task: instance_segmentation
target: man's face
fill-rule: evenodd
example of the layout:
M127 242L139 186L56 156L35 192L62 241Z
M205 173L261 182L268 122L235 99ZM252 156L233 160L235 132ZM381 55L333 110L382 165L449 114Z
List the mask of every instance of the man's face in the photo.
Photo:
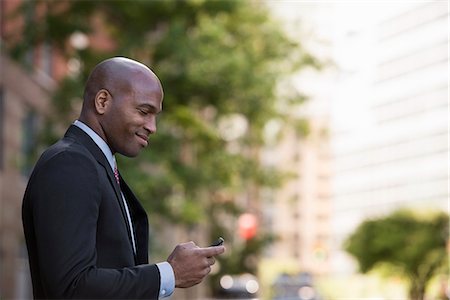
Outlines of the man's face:
M154 80L150 80L147 76L140 75L130 80L132 87L125 89L117 89L110 93L112 98L111 106L107 113L103 127L106 137L107 142L114 154L116 152L129 157L133 157L138 155L142 149L148 145L149 135L156 132L156 116L162 109L162 103L163 93L158 82Z

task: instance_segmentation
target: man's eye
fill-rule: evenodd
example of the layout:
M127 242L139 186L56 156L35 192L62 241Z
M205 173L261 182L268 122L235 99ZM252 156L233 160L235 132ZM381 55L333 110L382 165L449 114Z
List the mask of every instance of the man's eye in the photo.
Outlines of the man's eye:
M148 113L148 111L140 109L138 109L141 114L143 115L147 115Z

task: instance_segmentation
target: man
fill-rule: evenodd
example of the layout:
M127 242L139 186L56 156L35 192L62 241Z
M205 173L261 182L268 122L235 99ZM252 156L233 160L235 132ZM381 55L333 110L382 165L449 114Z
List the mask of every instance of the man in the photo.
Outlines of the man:
M42 154L33 171L24 196L22 214L35 298L116 298L120 299L133 298L157 299L170 295L176 287L185 288L200 283L209 272L215 256L225 252L224 246L199 248L192 242L177 245L165 263L148 264L148 223L146 213L118 172L115 160L115 152L130 157L137 156L148 144L149 135L156 133L156 116L162 109L163 92L159 79L148 67L131 59L115 57L102 62L94 68L86 83L82 110L79 118L67 131L64 137Z

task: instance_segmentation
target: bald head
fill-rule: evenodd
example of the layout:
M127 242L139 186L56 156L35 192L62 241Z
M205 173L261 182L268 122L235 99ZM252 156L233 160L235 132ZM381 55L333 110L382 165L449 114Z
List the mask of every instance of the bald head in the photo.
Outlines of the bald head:
M137 76L145 74L152 78L160 85L159 79L156 76L148 67L141 63L124 57L115 57L103 61L94 68L89 77L86 84L84 93L83 110L89 108L93 108L93 100L100 89L105 89L114 94L120 91L128 91L132 86L133 81Z
M85 123L105 140L113 151L129 156L137 155L139 149L136 144L134 139L137 135L139 144L146 146L149 135L156 131L156 116L162 109L162 103L163 93L160 81L157 77L146 65L130 59L121 57L115 57L101 62L92 70L85 87L83 105L79 120ZM129 144L124 143L127 139Z

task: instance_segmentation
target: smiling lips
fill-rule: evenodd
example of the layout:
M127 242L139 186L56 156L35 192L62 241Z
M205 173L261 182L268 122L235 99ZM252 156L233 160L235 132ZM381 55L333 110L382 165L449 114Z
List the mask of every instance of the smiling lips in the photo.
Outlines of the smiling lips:
M144 134L138 133L135 134L143 141L144 146L147 146L148 144L148 136Z

